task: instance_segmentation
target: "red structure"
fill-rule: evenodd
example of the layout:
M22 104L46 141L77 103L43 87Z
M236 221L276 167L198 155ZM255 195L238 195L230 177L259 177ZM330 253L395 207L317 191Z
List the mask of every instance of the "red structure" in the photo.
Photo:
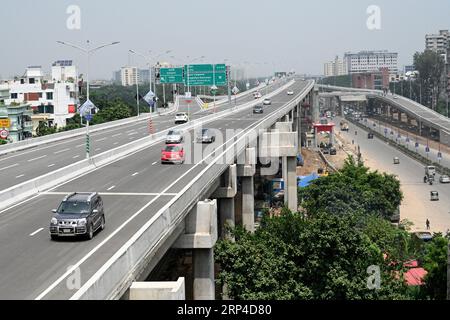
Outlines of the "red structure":
M327 119L325 119L320 122L322 123L317 123L313 124L315 136L315 146L318 147L318 134L322 132L328 132L330 135L330 139L329 143L334 146L334 130L335 124L333 123L327 123Z

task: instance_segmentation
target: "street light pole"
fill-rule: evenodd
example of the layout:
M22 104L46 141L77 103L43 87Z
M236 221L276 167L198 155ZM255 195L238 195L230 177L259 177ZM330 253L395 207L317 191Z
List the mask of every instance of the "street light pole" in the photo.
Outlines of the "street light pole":
M93 49L90 49L90 42L88 39L87 44L87 49L67 42L61 41L57 41L57 43L74 48L86 53L87 57L87 69L86 80L87 78L86 102L90 101L90 84L89 75L90 59L90 55L94 52L101 49L106 47L115 45L121 42L114 42L97 47ZM91 120L87 119L86 130L86 159L90 159L90 136L89 129L90 121ZM91 108L88 113L91 115Z

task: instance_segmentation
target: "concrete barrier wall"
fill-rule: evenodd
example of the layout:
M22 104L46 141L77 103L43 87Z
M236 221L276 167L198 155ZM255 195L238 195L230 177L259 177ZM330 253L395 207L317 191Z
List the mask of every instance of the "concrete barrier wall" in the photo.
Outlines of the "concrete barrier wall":
M41 137L34 138L21 141L18 142L0 146L0 155L27 149L60 141L78 136L86 135L86 128L80 128L78 129L72 130L53 134ZM150 119L150 114L143 114L139 117L133 117L110 122L93 126L90 127L90 133L93 133L108 129L114 128L140 121L144 121ZM171 109L165 112L158 114L153 114L151 115L153 118L169 114L177 110L177 105L174 105Z
M7 189L0 191L0 210L6 208L31 196L47 190L73 178L99 167L113 162L149 147L162 141L166 135L166 131L162 131L153 135L136 140L129 143L107 151L93 157L89 160L83 160L68 166L46 174L36 178L11 187ZM226 110L197 119L178 127L181 130L190 130L196 127L224 117L230 114L238 112L244 109L252 107L261 101L259 99L240 106L238 108ZM293 81L287 85L273 92L269 96L275 96L287 87L293 84Z
M70 299L113 299L120 298L144 267L145 257L149 256L160 247L183 220L193 207L210 188L214 181L219 178L229 166L225 164L218 166L217 162L227 153L233 152L233 156L246 150L246 144L240 141L248 138L249 131L239 134L238 139L219 155L201 172L175 197L158 212L111 257ZM290 111L314 88L314 81L304 89L303 93L278 111L268 116L250 129L268 129L279 119L279 115ZM234 151L237 146L236 154Z

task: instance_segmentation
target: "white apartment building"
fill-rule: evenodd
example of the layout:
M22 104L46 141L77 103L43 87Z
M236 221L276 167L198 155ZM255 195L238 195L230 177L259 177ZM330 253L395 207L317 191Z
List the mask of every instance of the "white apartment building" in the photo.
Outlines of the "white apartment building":
M427 50L431 50L440 54L446 54L447 50L449 46L448 44L450 40L450 32L447 30L441 30L440 29L439 34L428 34L425 36L426 40L426 44L425 47Z
M121 70L121 80L122 86L131 86L136 85L137 81L139 84L140 80L140 76L137 67L122 67Z
M9 89L9 98L4 100L6 105L17 104L29 104L33 110L33 119L47 122L48 126L66 127L66 120L73 117L77 111L77 106L79 102L77 92L77 68L72 65L71 61L59 61L53 64L50 78L46 77L41 66L36 66L28 67L25 76L8 81L0 85L0 90L5 89Z
M334 61L331 61L324 64L324 73L325 77L335 76L339 76L348 74L347 71L346 66L343 61L342 59L341 61L337 55Z
M398 73L398 53L396 53L385 51L362 51L358 53L345 53L344 58L344 63L349 73L355 73L378 72L382 68L388 68L391 73Z

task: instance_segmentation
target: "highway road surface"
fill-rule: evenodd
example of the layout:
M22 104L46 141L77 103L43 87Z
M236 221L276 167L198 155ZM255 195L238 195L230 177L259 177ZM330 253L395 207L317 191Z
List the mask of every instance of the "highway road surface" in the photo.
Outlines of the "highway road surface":
M13 186L82 160L86 157L85 136L84 135L34 148L0 156L1 165L0 172L2 179L0 190L3 190ZM91 134L91 155L99 154L122 145L149 135L148 124L148 120L144 120L110 129L107 129L97 132ZM174 121L174 114L153 118L153 124L155 132L164 131L175 126ZM254 99L252 94L237 99L238 106ZM286 83L280 80L268 89L270 93ZM208 115L212 111L190 116L193 119L197 119ZM187 104L181 103L179 109L180 112L187 112L189 108ZM193 98L192 111L199 111L200 107ZM234 102L230 107L227 103L224 108L234 107Z
M160 165L160 152L164 145L160 143L63 184L44 194L40 194L10 208L0 211L0 299L68 299L77 291L73 287L73 279L72 267L81 277L81 286L146 222L205 167L204 163L177 165ZM84 192L98 192L103 195L106 215L106 229L98 234L90 241L68 239L55 242L50 240L48 229L52 209L58 206L63 196L73 191ZM306 86L308 82L298 81L290 87L295 91L295 96L288 96L283 92L272 98L272 105L265 108L265 114L254 115L251 109L241 111L230 116L209 123L206 127L219 129L222 133L227 129L241 129L250 128L276 110L295 98ZM141 127L136 136L145 134L145 129ZM236 133L230 140L234 140L240 134ZM170 124L160 121L162 126ZM114 140L105 140L112 144Z

